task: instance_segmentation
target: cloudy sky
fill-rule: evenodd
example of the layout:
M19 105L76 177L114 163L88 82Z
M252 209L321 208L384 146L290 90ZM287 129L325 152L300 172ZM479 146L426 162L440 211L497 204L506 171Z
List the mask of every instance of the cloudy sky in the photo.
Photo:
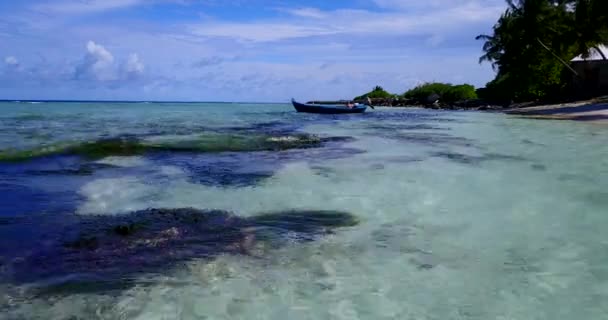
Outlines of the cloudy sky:
M378 84L391 92L400 93L422 82L437 81L483 85L494 76L489 64L478 64L482 43L473 39L477 34L488 32L506 6L502 0L166 0L21 0L17 1L0 1L0 78L0 99L100 99L131 100L246 101L286 101L292 97L303 100L349 98L367 91Z

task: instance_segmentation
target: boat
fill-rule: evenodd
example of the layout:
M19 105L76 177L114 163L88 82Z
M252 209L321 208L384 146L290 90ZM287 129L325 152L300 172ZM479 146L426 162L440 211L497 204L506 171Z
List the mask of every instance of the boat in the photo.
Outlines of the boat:
M363 113L367 109L368 105L364 104L355 104L351 107L344 104L320 104L300 103L292 99L292 103L297 112L315 113L324 114L340 114L359 113Z

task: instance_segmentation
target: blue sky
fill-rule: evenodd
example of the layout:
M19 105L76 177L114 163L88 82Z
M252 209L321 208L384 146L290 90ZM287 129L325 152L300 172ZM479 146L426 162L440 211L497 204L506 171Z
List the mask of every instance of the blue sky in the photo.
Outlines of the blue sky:
M349 98L367 91L379 84L391 92L400 93L424 81L467 82L479 86L492 79L494 74L489 64L478 64L482 43L473 39L478 33L488 33L505 7L504 0L312 0L308 1L276 0L42 0L0 1L0 99L75 99L229 101L286 101L292 97L303 100Z

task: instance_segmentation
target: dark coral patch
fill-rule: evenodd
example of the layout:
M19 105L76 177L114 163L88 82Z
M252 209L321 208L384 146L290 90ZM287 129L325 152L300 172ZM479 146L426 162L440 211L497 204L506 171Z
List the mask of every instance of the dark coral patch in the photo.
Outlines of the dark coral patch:
M332 211L299 210L265 213L250 217L241 217L225 211L184 208L180 209L150 209L136 212L123 216L99 216L87 217L71 216L71 223L46 226L38 225L31 219L6 221L18 225L6 226L12 228L35 228L36 232L30 234L41 238L30 242L30 247L11 252L0 252L0 256L12 256L0 276L15 284L32 283L51 293L58 294L53 288L77 288L79 283L93 279L100 283L114 283L116 288L123 288L126 279L132 279L138 275L161 272L178 264L194 259L210 259L221 254L249 254L253 248L263 243L269 248L284 246L288 243L310 241L332 233L338 228L355 226L359 221L352 215L344 212Z

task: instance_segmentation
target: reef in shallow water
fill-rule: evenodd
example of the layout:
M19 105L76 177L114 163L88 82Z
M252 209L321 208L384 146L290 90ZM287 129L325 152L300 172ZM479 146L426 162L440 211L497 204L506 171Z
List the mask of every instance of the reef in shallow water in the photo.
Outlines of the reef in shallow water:
M36 158L54 155L74 155L89 159L99 159L110 156L129 156L140 155L152 152L191 152L196 153L229 152L274 151L320 147L324 142L334 141L340 138L321 138L313 135L301 134L278 136L259 134L238 134L206 133L194 136L183 136L147 138L123 137L84 142L68 143L60 143L29 150L0 150L0 161L7 162L23 161Z
M186 208L182 209L150 209L121 216L70 217L71 223L43 231L37 230L41 238L33 248L21 248L8 259L7 253L0 253L5 258L1 270L6 281L16 284L33 284L44 291L54 294L67 291L122 289L137 275L162 272L179 263L194 259L210 259L221 254L250 254L261 250L283 246L288 243L311 241L334 232L338 228L355 226L358 222L355 216L344 212L303 210L261 214L250 217L241 217L225 211L209 211ZM30 228L41 228L34 223Z

